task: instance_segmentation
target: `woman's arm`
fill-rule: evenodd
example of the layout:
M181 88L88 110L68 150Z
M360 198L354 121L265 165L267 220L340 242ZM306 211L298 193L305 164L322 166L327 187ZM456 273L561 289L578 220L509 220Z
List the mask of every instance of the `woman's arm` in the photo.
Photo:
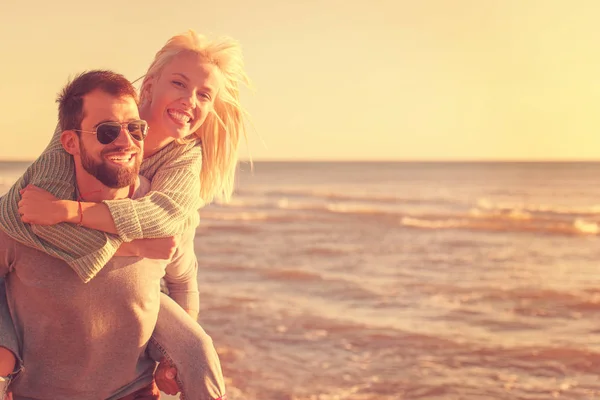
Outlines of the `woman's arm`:
M108 207L104 203L99 203L69 200L62 200L48 192L34 185L29 185L20 191L21 199L18 203L18 209L22 221L29 224L42 225L46 226L53 225L65 222L114 234L118 233Z
M114 254L122 240L116 236L93 230L81 228L68 224L60 224L52 226L29 225L22 222L18 212L18 203L20 199L20 191L29 184L33 184L51 193L59 199L73 199L75 191L75 175L72 157L63 149L60 140L61 131L57 128L49 145L41 156L29 166L24 174L0 200L0 228L14 239L24 244L45 252L50 255L66 261L84 282L88 281L99 272L106 263Z
M143 162L141 173L151 181L151 191L145 196L135 200L130 199L108 200L103 202L108 208L119 236L126 241L144 238L156 238L179 235L198 225L199 221L198 210L203 204L200 194L200 174L202 163L201 143L197 140L190 143L182 144L172 143ZM94 223L97 228L101 225L99 220L104 217L102 209L94 208L88 223ZM88 218L84 211L84 221Z
M49 250L57 249L63 252L59 258L66 260L87 283L114 254L123 240L129 241L142 238L161 238L180 234L191 228L195 228L199 221L198 209L202 204L200 193L201 146L198 140L182 145L172 143L145 161L144 173L152 181L150 193L138 200L127 199L106 201L100 204L82 203L83 219L76 201L55 201L53 206L63 207L58 221L49 222L35 219L32 215L37 212L42 219L52 215L48 202L30 202L22 206L23 220L35 225L21 224L50 244L54 248L42 249L52 255ZM89 249L89 253L77 252L77 258L69 258L71 247L81 242L98 246L97 236L105 238L104 245L98 249ZM65 199L70 197L58 195L48 188L53 186L29 180L16 188L20 191L25 183L30 182L46 190L59 199ZM118 233L120 237L74 226L64 223L49 225L59 221L81 223L84 227ZM69 155L61 148L59 150L71 161ZM81 232L94 232L83 236L79 236ZM41 241L33 235L32 240ZM73 199L73 188L69 194Z
M201 145L197 142L181 145L169 146L145 161L146 166L145 173L152 180L149 193L139 199L125 199L104 201L103 203L81 202L60 199L45 191L29 184L22 192L22 199L19 203L19 211L24 222L39 225L52 225L65 222L118 235L127 242L138 239L152 239L179 235L191 228L195 228L200 220L197 211L202 204L200 193Z

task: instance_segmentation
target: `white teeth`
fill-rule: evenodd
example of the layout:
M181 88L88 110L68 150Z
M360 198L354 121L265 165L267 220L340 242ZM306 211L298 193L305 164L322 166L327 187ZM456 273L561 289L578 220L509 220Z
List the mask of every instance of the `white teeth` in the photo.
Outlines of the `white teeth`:
M119 156L107 156L106 158L111 161L119 163L122 163L130 161L133 157L133 155L129 154L131 155Z
M189 116L184 113L173 110L168 110L169 115L176 120L184 123L188 123L191 119Z

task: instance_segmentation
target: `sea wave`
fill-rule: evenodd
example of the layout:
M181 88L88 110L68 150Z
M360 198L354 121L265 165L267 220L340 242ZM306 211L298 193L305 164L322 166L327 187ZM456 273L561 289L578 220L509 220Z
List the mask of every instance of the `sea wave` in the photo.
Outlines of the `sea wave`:
M249 196L267 197L296 197L313 198L334 200L343 201L367 201L381 203L396 203L401 201L399 196L387 193L375 193L371 192L357 193L337 192L329 190L309 189L310 188L294 189L262 190L256 188L247 188L236 192L243 197ZM413 197L412 200L418 200Z
M507 202L494 202L486 198L481 198L477 200L477 207L484 210L492 211L496 211L508 213L541 214L552 214L570 216L595 216L600 215L600 204L597 204L585 206L565 206L556 204Z
M293 202L297 201L320 202L356 202L367 203L380 206L382 205L421 204L454 205L466 204L464 199L460 199L456 197L432 194L433 195L426 195L402 196L398 194L387 192L347 192L331 190L313 189L308 188L269 190L262 190L259 188L248 188L238 191L234 201L228 204L240 206L256 204L269 204L281 200Z
M473 208L464 212L419 212L412 210L402 210L398 208L383 208L371 204L328 202L321 204L280 201L272 207L258 210L227 208L206 209L200 213L204 221L241 222L270 222L277 223L307 221L333 221L341 216L355 219L360 222L368 221L374 223L408 228L438 230L455 229L495 232L521 232L572 235L600 235L600 219L565 213L561 214L541 214L516 208Z
M400 225L411 228L440 230L447 229L463 229L477 231L500 232L513 232L557 234L578 236L583 235L597 235L600 231L600 224L594 221L590 221L579 218L569 221L565 221L546 219L537 219L530 216L509 214L508 216L502 217L496 215L480 216L473 217L465 216L461 218L451 217L420 216L416 217L404 216L399 219Z
M438 307L448 308L451 312L447 318L462 321L481 316L489 317L489 306L510 314L526 317L577 319L587 314L591 316L600 311L600 293L593 290L576 290L570 291L553 289L520 287L512 288L499 288L487 286L473 287L461 287L448 284L434 283L420 283L411 285L411 289L420 294L425 295L432 299ZM496 317L477 322L482 325L506 325L506 327L521 328L525 325L535 323L536 319L516 320L510 317L507 321L503 321Z
M378 207L366 204L352 204L330 203L317 204L311 203L291 203L285 200L281 200L269 208L265 208L258 210L227 208L220 208L205 209L201 211L202 219L230 221L289 221L307 219L312 219L319 220L323 215L332 214L339 214L361 216L397 217L403 215L402 213L394 210L388 210Z
M285 281L320 281L324 279L319 273L304 270L296 269L276 269L274 270L267 270L263 271L263 275L268 279L278 280Z

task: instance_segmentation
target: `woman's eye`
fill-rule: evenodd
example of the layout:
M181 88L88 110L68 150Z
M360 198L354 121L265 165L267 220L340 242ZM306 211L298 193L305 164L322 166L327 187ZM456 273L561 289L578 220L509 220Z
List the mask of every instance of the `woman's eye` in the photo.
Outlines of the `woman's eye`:
M211 98L209 94L207 93L198 93L198 97L206 99L206 100L210 100Z
M185 86L182 82L178 81L172 81L173 84L179 87L185 87Z

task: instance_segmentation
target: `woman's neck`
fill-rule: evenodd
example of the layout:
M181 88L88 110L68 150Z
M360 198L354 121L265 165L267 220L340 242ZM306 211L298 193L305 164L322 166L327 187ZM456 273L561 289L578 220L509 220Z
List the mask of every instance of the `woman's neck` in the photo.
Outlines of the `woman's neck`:
M174 140L174 138L170 137L165 137L154 131L150 128L147 136L144 141L144 158L150 157Z

